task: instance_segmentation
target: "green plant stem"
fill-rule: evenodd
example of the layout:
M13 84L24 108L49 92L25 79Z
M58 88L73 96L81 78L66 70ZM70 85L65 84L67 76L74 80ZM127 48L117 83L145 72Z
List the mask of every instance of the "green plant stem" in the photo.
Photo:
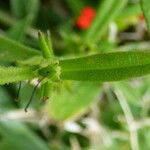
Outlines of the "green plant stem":
M130 137L131 145L132 150L139 150L139 146L138 137L137 129L133 126L134 124L134 118L131 111L126 99L125 98L123 94L119 88L118 89L116 85L115 89L115 93L117 97L121 107L124 113L129 129L130 133Z

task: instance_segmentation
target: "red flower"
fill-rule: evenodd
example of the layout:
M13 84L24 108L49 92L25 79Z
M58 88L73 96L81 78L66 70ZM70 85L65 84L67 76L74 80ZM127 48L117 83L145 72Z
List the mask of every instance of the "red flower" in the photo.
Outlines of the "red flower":
M138 17L141 22L143 22L145 19L143 15L139 15Z
M91 23L95 16L95 12L94 8L91 7L91 6L88 6L84 7L81 11L81 15L77 18L76 25L79 29L86 29L90 27Z
M81 12L82 15L86 15L85 16L90 18L90 19L94 17L95 16L95 12L94 8L93 8L89 6L85 7L84 7Z

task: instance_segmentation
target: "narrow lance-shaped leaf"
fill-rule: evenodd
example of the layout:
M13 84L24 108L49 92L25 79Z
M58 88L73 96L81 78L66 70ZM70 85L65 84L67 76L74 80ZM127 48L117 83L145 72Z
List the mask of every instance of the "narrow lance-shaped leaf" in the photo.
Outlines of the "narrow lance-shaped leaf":
M128 52L121 52L109 53L93 55L84 57L72 59L60 60L61 72L61 79L71 80L88 81L114 81L127 79L141 76L146 75L150 73L150 52L146 51L132 51Z
M101 34L107 27L110 21L112 21L120 12L124 7L127 2L127 0L103 0L101 4L100 2L100 7L98 9L96 13L96 16L91 26L85 35L85 38L86 42L96 42L99 38Z
M35 72L36 68L34 67L6 67L0 66L0 85L6 84L8 83L17 82L23 80L32 79L36 77L37 77Z
M25 12L24 2L19 0L10 0L11 13L14 14L12 15L19 19L23 17Z
M18 42L11 40L1 35L0 36L0 61L13 62L13 61L26 60L31 58L35 56L39 57L40 58L41 58L40 53L41 55L41 52L33 48L28 47L23 45Z
M32 24L37 14L39 7L39 0L22 0L20 3L20 0L12 0L11 3L12 12L15 16L21 20L22 21L20 21L8 30L8 31L7 35L13 39L19 40L23 40L25 33L27 30Z
M2 150L6 149L7 150L13 150L11 149L20 150L34 150L32 149L41 150L52 150L42 139L25 125L22 123L18 121L10 119L4 119L6 121L2 121L3 119L1 119L0 126L0 133L3 138L3 139L0 143L0 149Z
M14 26L8 30L7 35L8 37L13 39L21 41L24 37L25 32L29 27L32 21L32 19L29 15L20 21Z
M41 1L37 0L21 0L23 1L17 0L10 0L11 13L16 17L16 18L21 19L28 15L32 16L32 18L36 18L35 17L37 14L39 7L39 2Z
M140 0L141 4L144 15L148 28L148 29L150 33L150 1L148 0L141 0L141 2Z

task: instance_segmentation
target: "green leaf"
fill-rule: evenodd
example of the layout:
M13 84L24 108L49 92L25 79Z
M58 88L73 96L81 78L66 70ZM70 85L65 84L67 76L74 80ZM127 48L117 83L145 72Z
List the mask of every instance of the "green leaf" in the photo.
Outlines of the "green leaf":
M139 23L139 17L137 16L141 16L142 12L141 8L139 3L135 3L137 4L130 5L124 9L119 13L119 15L115 20L115 21L117 24L118 31L120 31L124 30L130 26L131 25L137 25L138 21Z
M3 150L34 150L32 149L41 150L50 150L50 149L46 143L41 139L32 131L26 126L21 123L20 123L16 121L10 120L12 121L1 121L0 126L0 135L2 139L1 141L0 139L0 149Z
M22 40L25 34L25 33L27 30L32 24L34 20L37 15L38 9L39 11L39 0L21 0L23 1L17 0L13 0L9 1L11 2L12 13L18 18L20 19L17 24L16 24L11 28L10 28L8 32L8 36L13 39L20 40Z
M1 114L7 111L14 109L14 107L13 103L9 102L12 101L13 101L13 99L9 93L8 95L8 92L6 88L4 87L6 86L0 86L0 98L1 96L0 101L0 114Z
M20 1L21 0L10 0L11 11L13 15L17 18L22 18L24 15L25 11L25 7L24 0Z
M0 23L5 24L7 26L11 26L15 24L16 23L16 19L12 18L8 13L3 10L0 9Z
M22 40L24 36L25 31L28 29L31 24L32 21L30 16L27 16L26 18L20 21L11 28L8 30L7 35L8 37L13 39L16 40Z
M141 76L148 75L150 72L150 52L146 51L130 51L128 52L121 52L107 53L94 55L83 57L72 59L61 60L60 62L61 72L61 79L71 80L90 81L114 81L127 79L135 77L139 77Z
M10 1L12 14L14 14L15 17L19 19L21 19L28 15L32 16L33 19L37 14L39 7L39 0L20 0L22 1L18 0L12 0Z
M41 54L40 51L36 50L36 49L25 46L15 41L9 39L1 35L0 36L0 61L9 62L13 62L21 60L26 60L31 58L35 56L39 58L41 58L40 55Z
M135 3L137 4L129 5L126 9L122 9L124 10L120 12L121 13L117 15L119 16L115 19L118 20L118 21L131 16L136 15L141 15L142 11L139 3Z
M148 0L141 0L140 3L141 1L141 5L144 15L148 28L148 29L150 33L150 1Z
M94 20L91 26L85 35L85 42L96 42L99 38L102 33L107 27L110 22L119 14L126 4L127 2L127 0L103 0L101 4L100 2L100 5L97 10L95 19Z
M50 114L54 119L62 121L75 116L83 113L92 102L94 100L95 100L100 90L100 85L95 83L81 82L71 82L69 85L69 87L65 86L65 84L61 85L60 90L59 90L53 95L51 99L46 106L46 108ZM86 99L85 97L86 94Z
M23 80L31 79L36 77L36 73L33 72L37 69L34 67L6 67L0 66L0 85L8 83L17 82Z

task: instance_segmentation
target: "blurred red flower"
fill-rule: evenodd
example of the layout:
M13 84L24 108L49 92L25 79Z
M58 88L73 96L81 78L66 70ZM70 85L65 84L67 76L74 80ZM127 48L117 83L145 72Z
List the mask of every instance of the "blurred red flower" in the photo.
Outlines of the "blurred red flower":
M90 6L88 6L84 7L81 11L81 15L77 18L76 25L79 29L88 29L89 28L91 24L93 19L94 19L95 15L95 9L94 8Z
M144 15L139 15L138 17L141 22L143 22L145 20Z

